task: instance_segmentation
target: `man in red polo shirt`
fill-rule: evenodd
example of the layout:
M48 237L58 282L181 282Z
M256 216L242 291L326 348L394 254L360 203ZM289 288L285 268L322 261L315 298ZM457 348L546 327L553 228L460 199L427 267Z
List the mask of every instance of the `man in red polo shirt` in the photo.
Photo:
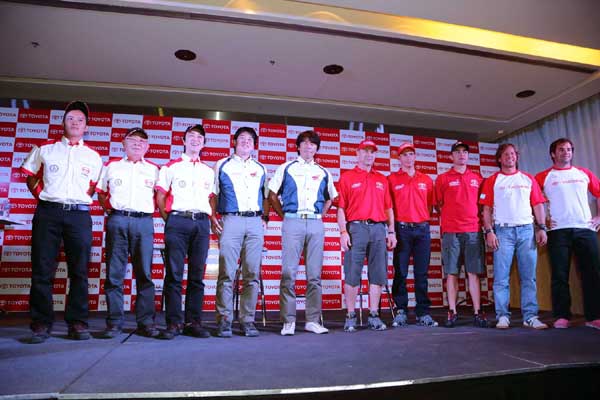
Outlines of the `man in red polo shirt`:
M486 328L488 324L484 313L480 313L480 282L478 274L482 273L484 269L483 256L483 243L480 229L478 199L479 191L483 178L479 174L468 169L469 149L467 144L457 141L451 148L453 167L448 171L438 176L435 185L436 205L441 215L442 249L442 261L446 279L447 293L449 309L448 316L445 326L449 328L454 327L458 319L456 308L458 289L458 275L460 271L459 259L462 252L468 280L469 290L472 300L474 312L473 326Z
M378 307L381 294L381 286L387 283L387 248L393 248L396 244L396 238L393 226L393 215L392 204L385 176L373 169L377 147L373 141L363 140L359 145L357 151L357 167L342 174L339 183L339 202L337 215L340 232L340 244L345 253L344 262L345 286L344 285L345 300L348 312L344 328L345 332L354 332L356 328L355 302L361 283L361 273L365 257L368 257L368 269L370 313L368 320L369 328L375 330L385 330L386 326L378 316Z
M407 326L408 296L406 285L410 257L412 253L414 264L413 272L416 302L415 311L418 325L432 327L438 326L437 322L433 320L429 313L429 309L431 302L428 296L428 271L430 260L430 248L431 242L429 222L433 205L433 181L429 176L416 170L415 166L416 154L414 146L407 142L399 146L398 153L401 166L399 170L387 177L394 207L395 229L398 244L395 249L393 261L394 267L394 277L392 292L397 309L397 313L393 322L393 327Z

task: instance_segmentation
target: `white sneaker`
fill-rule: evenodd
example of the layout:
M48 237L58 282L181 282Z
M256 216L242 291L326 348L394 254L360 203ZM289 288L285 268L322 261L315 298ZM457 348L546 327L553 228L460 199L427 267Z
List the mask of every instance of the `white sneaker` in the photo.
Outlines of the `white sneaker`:
M316 322L307 322L305 325L305 331L311 332L317 334L325 334L329 332L329 330L322 325Z
M285 322L281 331L281 335L286 336L291 336L295 334L295 322Z
M524 321L523 322L523 326L539 330L547 329L548 325L540 321L538 317L536 316Z
M501 316L498 321L496 325L496 328L499 329L508 329L510 326L510 321L508 317L506 316Z

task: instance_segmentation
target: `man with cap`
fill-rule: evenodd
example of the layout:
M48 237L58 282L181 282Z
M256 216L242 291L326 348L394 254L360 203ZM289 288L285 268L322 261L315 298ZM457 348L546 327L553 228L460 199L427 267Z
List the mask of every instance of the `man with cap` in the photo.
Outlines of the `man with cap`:
M361 285L362 270L365 256L368 260L369 300L370 315L367 322L370 329L380 331L387 328L378 315L378 309L382 286L387 284L387 249L396 247L396 234L394 228L394 218L392 203L385 176L373 169L377 148L376 144L370 140L362 140L357 149L357 164L354 169L344 172L339 180L339 202L337 215L340 232L340 243L344 253L344 266L345 282L344 289L347 312L344 329L347 332L355 332L356 326L355 301Z
M569 278L571 254L575 254L582 282L585 325L600 330L600 257L596 232L600 227L600 216L592 217L588 199L588 191L596 198L597 211L600 211L600 181L590 170L572 165L574 146L568 138L560 138L551 143L549 151L553 163L552 167L537 174L536 179L548 200L548 216L550 220L550 228L548 232L548 252L552 270L551 285L553 314L556 319L553 324L555 328L568 328L571 315L571 302L569 286Z
M400 169L387 177L394 207L395 229L398 244L395 249L393 258L394 270L394 277L392 291L397 310L393 326L398 327L407 325L408 301L408 293L406 283L410 256L413 255L413 269L416 305L415 310L418 325L430 327L435 327L439 324L431 318L429 311L431 302L428 296L428 271L430 260L430 248L431 242L429 222L433 205L433 181L429 176L415 169L416 152L412 143L405 142L398 147L398 158L400 162Z
M52 286L57 266L56 260L62 240L66 256L69 280L69 289L65 311L65 319L68 325L68 337L77 340L85 340L90 338L87 322L88 316L88 265L92 241L92 222L89 211L93 193L102 167L102 160L98 153L85 145L82 139L87 126L89 111L87 105L79 100L67 104L63 119L64 134L61 139L33 148L21 166L21 170L27 175L27 187L38 201L32 224L32 278L30 296L32 343L42 343L49 337L54 320L52 292Z
M449 309L447 320L445 326L451 328L455 326L458 318L456 306L458 293L458 276L460 269L459 261L462 254L468 279L469 291L473 305L474 312L473 325L484 328L488 326L487 320L484 313L480 309L480 283L479 274L484 272L483 247L483 242L480 228L478 198L481 184L483 180L480 174L472 171L467 167L469 159L469 145L459 141L453 144L451 148L451 154L453 165L448 171L438 176L435 185L435 192L436 206L441 215L441 234L442 262L446 278L447 293Z
M129 129L122 141L126 157L108 162L102 171L97 189L99 202L108 215L105 227L106 231L106 277L104 289L108 310L106 321L106 328L100 336L104 338L114 338L121 333L124 318L123 301L123 283L130 254L136 282L136 295L135 308L138 334L149 337L156 337L159 333L154 326L155 308L154 302L155 288L151 277L154 225L152 215L155 208L154 191L159 169L157 165L144 159L149 146L147 133L140 127Z
M481 191L479 203L483 205L483 222L486 244L494 253L494 282L493 286L497 324L497 329L508 329L510 325L509 303L510 299L510 273L513 259L516 254L521 290L521 307L523 319L523 326L535 329L547 329L547 325L538 319L538 311L536 277L537 250L536 245L544 246L547 240L544 205L545 199L538 184L531 175L518 170L518 161L519 155L515 146L509 142L499 145L495 155L500 170L485 180ZM537 230L534 231L534 214Z
M316 162L314 158L320 147L320 138L316 132L309 130L298 135L296 142L298 158L280 165L269 183L269 198L275 212L283 219L282 228L282 276L280 286L280 314L284 324L280 334L286 336L294 335L296 320L296 300L295 285L299 260L304 250L307 284L305 313L306 317L305 330L317 334L325 334L329 331L321 323L322 296L321 273L323 261L324 229L322 218L327 212L337 195L330 172Z
M191 336L202 338L210 337L209 332L202 327L202 310L204 298L204 284L203 280L210 239L210 224L211 208L209 200L214 194L214 170L200 160L201 151L205 144L205 130L200 124L188 127L183 137L184 151L180 158L173 160L161 167L157 184L156 200L161 215L165 222L165 248L166 268L163 292L165 307L166 329L161 332L159 338L169 340L182 333ZM187 284L184 315L182 309L182 285L185 256L188 260Z
M241 254L242 275L244 284L240 304L240 323L243 334L248 337L260 336L254 323L259 284L260 270L264 240L264 233L267 217L263 221L263 210L268 211L266 197L266 168L252 157L258 137L254 129L250 127L241 127L234 133L234 154L218 161L214 167L216 196L210 198L213 211L212 220L213 232L219 236L219 272L217 286L216 308L217 312L217 336L228 338L232 336L232 285L237 284L234 280ZM216 210L221 215L221 221L216 218Z

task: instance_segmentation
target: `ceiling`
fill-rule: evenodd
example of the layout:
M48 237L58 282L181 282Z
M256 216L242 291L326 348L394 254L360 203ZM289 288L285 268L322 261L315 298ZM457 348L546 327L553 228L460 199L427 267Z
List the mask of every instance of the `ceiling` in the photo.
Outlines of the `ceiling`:
M593 0L505 0L501 2L484 0L422 0L418 2L373 0L301 2L297 1L146 1L48 1L0 2L0 55L0 97L66 101L77 97L93 103L214 110L366 122L427 129L433 132L459 132L471 140L493 141L600 91L600 2ZM198 57L188 63L174 58L177 49L192 49ZM329 64L341 64L345 70L339 75L325 75L322 68ZM528 98L516 98L515 93L533 89L537 94Z

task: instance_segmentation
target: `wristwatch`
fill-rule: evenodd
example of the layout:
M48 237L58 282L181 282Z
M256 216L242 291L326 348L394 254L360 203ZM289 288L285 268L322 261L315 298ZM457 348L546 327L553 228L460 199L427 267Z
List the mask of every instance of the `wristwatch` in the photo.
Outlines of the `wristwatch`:
M547 231L547 226L544 224L537 224L537 228L540 230Z
M491 228L484 228L483 231L484 235L488 235L486 234L493 232L493 229Z

